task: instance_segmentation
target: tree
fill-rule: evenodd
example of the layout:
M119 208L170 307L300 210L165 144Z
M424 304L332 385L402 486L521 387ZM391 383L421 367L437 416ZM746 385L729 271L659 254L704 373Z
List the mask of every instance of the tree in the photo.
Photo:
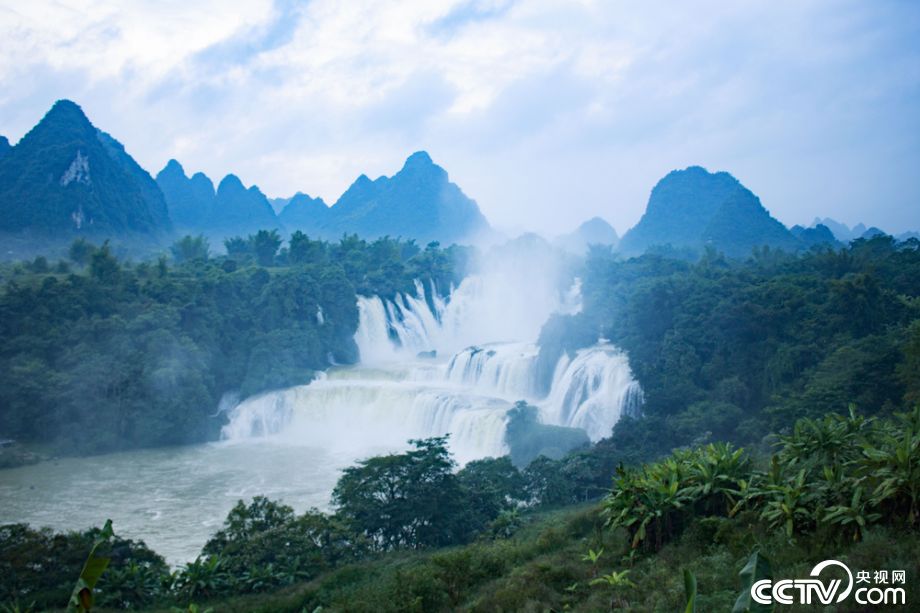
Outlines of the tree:
M525 479L529 502L536 505L549 507L570 504L577 500L578 486L564 475L564 463L541 455L528 464L523 473Z
M162 595L162 584L169 570L163 558L150 549L141 541L135 541L113 536L103 539L106 534L100 527L80 532L53 533L50 529L35 530L24 524L9 524L0 526L0 571L5 579L0 583L0 603L6 605L18 600L24 603L34 603L28 610L58 610L71 596L75 579L81 576L88 554L98 540L97 556L110 558L110 562L98 583L99 591L93 594L95 603L101 607L124 609L134 609L149 603L150 598ZM137 582L152 579L153 583L145 588ZM0 610L9 610L4 606L0 606Z
M37 256L30 265L31 271L37 274L44 274L49 272L50 268L47 259L43 256Z
M194 236L187 235L172 245L171 250L173 258L177 263L181 263L197 261L206 261L209 257L209 244L207 239L202 235Z
M93 251L90 257L90 273L92 277L109 285L113 285L118 281L121 269L117 259L111 253L107 240L100 248Z
M204 547L203 553L210 560L217 559L236 585L236 590L256 592L310 578L322 571L338 564L359 559L368 551L366 542L352 532L338 519L312 510L297 517L290 506L257 495L248 506L241 499L229 513L224 523L224 528L214 535Z
M457 476L453 474L454 463L447 449L447 436L409 441L415 448L403 453L371 458L345 470L333 492L333 502L340 517L355 531L367 537L377 549L415 548L436 547L465 542L471 537L470 514L464 503L463 491Z
M904 397L905 402L910 405L920 405L920 320L914 320L907 331L907 337L902 348L904 359L897 369L897 374L906 391Z
M318 264L325 261L326 255L325 243L321 241L313 241L305 234L298 230L293 233L289 241L288 255L289 261L293 264L302 264L309 263Z
M259 230L256 234L249 236L250 249L256 256L257 262L262 266L272 266L276 255L282 243L282 239L276 230Z
M89 261L91 254L95 251L96 247L81 237L75 240L72 244L69 250L69 257L72 261L81 266L85 266Z
M504 511L511 511L526 501L525 480L507 455L500 458L486 458L469 462L457 475L468 499L467 505L474 515L478 530L494 519Z
M239 236L231 237L224 240L224 246L229 256L245 256L250 254L250 243L245 239Z

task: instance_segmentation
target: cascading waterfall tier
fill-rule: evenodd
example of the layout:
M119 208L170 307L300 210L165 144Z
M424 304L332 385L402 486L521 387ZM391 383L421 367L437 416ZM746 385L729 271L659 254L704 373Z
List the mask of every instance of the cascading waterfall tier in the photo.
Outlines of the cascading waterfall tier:
M539 349L535 344L515 343L471 347L453 356L447 364L446 379L484 394L491 394L510 401L523 399L538 407L543 423L584 429L593 441L609 436L613 426L622 415L634 415L638 413L644 400L641 388L632 375L626 355L609 343L603 343L578 351L572 358L564 354L557 363L549 393L544 398L537 395L536 360Z
M357 454L405 447L407 439L451 434L450 447L460 462L507 453L504 438L508 410L515 401L523 399L538 407L543 423L584 429L593 441L608 436L620 415L637 413L643 401L641 388L632 376L626 355L606 342L561 357L556 366L550 391L545 397L538 395L537 367L538 346L532 342L483 342L500 330L521 331L511 322L479 320L491 311L502 312L482 303L502 294L492 278L469 277L444 300L433 286L415 282L415 294L399 294L389 301L378 297L358 297L359 327L355 335L362 365L336 368L310 384L248 398L230 411L230 422L223 428L223 438L233 441L265 436L282 443L353 449ZM571 290L553 300L533 301L545 311L538 314L545 320L552 311L578 312L580 283L576 281Z
M356 458L370 451L385 451L405 447L407 440L450 434L450 447L460 463L487 456L499 457L507 451L503 440L508 402L501 399L461 392L448 386L413 379L435 379L419 376L418 369L366 369L359 366L334 370L326 377L306 385L268 393L247 399L232 410L230 422L223 428L223 438L233 441L267 437L279 443L322 447L340 451L352 451Z
M419 353L436 349L433 345L442 330L441 321L446 305L444 300L439 296L432 282L429 287L428 300L422 282L415 281L415 295L397 294L394 300L385 300L379 297L358 296L359 324L355 337L363 363L368 364L386 363L414 357Z
M612 345L604 343L590 348L579 350L573 358L563 355L558 362L549 394L540 404L542 420L546 423L563 425L584 429L593 441L609 436L614 425L622 415L634 415L638 413L644 400L641 388L632 375L626 355Z
M538 347L529 343L496 343L486 345L469 347L452 356L446 366L445 379L459 386L467 386L474 389L484 390L510 400L525 399L532 399L536 388L535 365L538 354Z

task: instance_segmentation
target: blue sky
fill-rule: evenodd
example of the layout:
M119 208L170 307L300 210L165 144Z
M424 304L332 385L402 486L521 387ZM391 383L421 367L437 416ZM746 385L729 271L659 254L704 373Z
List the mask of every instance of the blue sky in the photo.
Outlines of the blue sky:
M271 196L288 196L299 190L334 201L359 174L393 174L412 151L426 149L498 227L561 234L594 214L609 220L621 234L639 219L654 183L672 169L696 164L733 173L785 224L809 224L815 216L831 216L851 225L861 222L895 232L920 228L920 4L912 1L632 2L609 0L310 1L76 0L0 0L0 132L16 142L59 97L77 100L97 126L115 135L152 175L174 156L191 172L204 171L216 181L231 171Z

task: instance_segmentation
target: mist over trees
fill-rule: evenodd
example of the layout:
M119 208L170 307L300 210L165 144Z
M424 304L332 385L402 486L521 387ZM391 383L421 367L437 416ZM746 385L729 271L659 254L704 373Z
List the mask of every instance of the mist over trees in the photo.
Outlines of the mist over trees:
M331 363L353 363L358 357L353 338L358 322L356 292L389 295L412 288L415 279L431 280L444 289L457 280L466 257L461 249L442 250L435 242L423 249L412 243L383 238L370 243L352 236L333 243L311 240L299 232L284 249L276 232L262 231L249 237L228 239L228 255L212 258L205 237L185 237L172 245L173 264L165 259L136 263L116 259L107 243L97 247L80 238L70 248L72 261L50 265L43 257L27 264L6 265L2 270L4 286L0 295L0 371L0 430L15 440L53 443L62 450L87 452L213 440L224 418L216 414L221 395L232 391L247 396L271 389L306 383Z
M635 451L636 459L653 457L676 446L713 440L729 440L744 444L759 442L766 434L786 427L798 417L845 411L850 402L871 415L908 408L915 399L915 363L920 267L920 244L915 240L900 242L886 236L857 240L844 249L820 248L799 256L770 249L757 249L747 261L730 260L710 249L695 263L650 254L627 260L619 259L608 250L595 249L587 260L583 286L584 312L561 318L544 328L541 351L553 355L571 349L571 339L605 337L628 352L630 364L646 395L642 419L623 418L614 429L621 448Z
M515 608L546 600L588 611L613 597L660 603L656 584L637 576L632 588L599 571L622 566L611 557L601 564L597 551L607 548L665 584L657 568L669 567L672 548L690 549L731 577L754 537L780 555L807 557L806 551L864 551L873 537L889 551L914 541L918 512L915 456L920 372L920 242L879 236L841 248L819 247L801 255L759 248L746 260L730 259L710 248L695 262L654 252L626 260L604 247L592 247L581 267L583 311L552 317L541 330L539 363L549 364L605 337L624 349L646 396L641 413L623 416L607 438L588 446L582 431L539 424L532 406L520 402L509 412L506 439L511 456L474 460L458 471L443 438L419 440L406 452L368 458L345 470L333 493L331 512L304 511L260 497L237 505L197 559L173 571L142 543L119 542L121 556L100 585L101 602L136 605L214 601L250 593L274 603L276 589L306 584L294 610L369 597L401 611L415 603L441 611L472 600ZM465 275L469 251L386 239L368 242L351 235L333 244L295 233L286 244L269 231L226 240L227 255L214 257L204 237L187 237L174 244L172 258L138 263L117 259L108 245L74 242L69 263L37 259L3 267L0 423L26 440L58 443L61 450L85 452L205 440L216 435L215 405L228 388L247 394L308 381L332 359L355 360L356 294L394 295L414 288L414 279L432 280L442 291ZM49 604L64 590L66 573L23 573L20 560L39 568L62 559L71 570L92 533L54 534L19 525L1 527L0 563L17 573L15 588ZM519 568L540 575L545 555L560 569L537 594L514 578ZM700 597L719 606L737 595L732 587ZM579 563L589 542L597 560Z

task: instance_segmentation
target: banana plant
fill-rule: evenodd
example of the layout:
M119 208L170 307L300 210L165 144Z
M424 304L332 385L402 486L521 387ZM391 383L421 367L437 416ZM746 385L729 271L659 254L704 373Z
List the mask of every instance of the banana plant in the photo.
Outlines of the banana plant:
M879 513L870 511L870 501L863 498L863 488L858 485L854 491L849 505L839 505L829 508L824 520L833 524L838 524L852 531L852 541L861 541L863 531L868 524L873 523L883 516Z
M614 588L633 588L637 586L628 577L630 571L629 569L618 572L614 571L606 575L602 575L590 582L591 585L602 585Z
M750 471L750 461L745 457L743 448L733 449L732 445L725 443L717 443L708 445L694 454L688 463L688 486L685 493L690 497L703 502L702 511L709 513L728 513L736 504L740 494L739 484Z
M588 553L582 556L581 561L590 562L592 567L591 570L591 577L597 577L597 572L598 563L604 551L603 547L596 551L590 548L589 547Z
M810 470L815 467L829 465L838 465L852 461L858 458L862 441L872 422L857 414L854 405L849 405L849 416L828 415L820 419L802 418L795 423L792 434L779 439L780 451L780 461L790 470L800 467L804 467Z
M772 613L774 606L761 604L754 601L751 594L751 587L758 581L766 579L772 579L772 570L769 560L760 553L759 549L755 548L748 559L745 565L739 573L742 585L741 591L730 613Z
M200 597L208 598L225 591L230 585L230 578L224 570L222 560L217 556L210 556L205 558L197 558L175 574L173 584L173 588L181 597L189 599Z
M797 474L795 478L788 483L768 486L770 496L766 501L761 516L765 520L773 527L782 528L789 539L793 539L794 535L801 524L812 519L813 515L808 503L811 493L806 483L806 471L803 467Z
M877 483L872 494L872 503L876 506L890 505L896 510L903 511L909 526L913 527L920 523L920 466L920 405L907 414L897 414L898 426L882 433L879 446L865 444L863 451L868 467Z
M93 591L99 579L106 569L110 561L109 557L96 555L98 548L102 545L109 542L114 535L112 527L112 521L109 519L94 540L93 545L73 590L68 605L68 611L81 612L87 612L92 609L94 602L94 595Z
M623 593L637 585L628 578L629 569L618 572L614 571L606 575L602 575L592 580L588 585L597 586L603 586L611 590L611 600L610 609L624 608L628 608L629 604Z

